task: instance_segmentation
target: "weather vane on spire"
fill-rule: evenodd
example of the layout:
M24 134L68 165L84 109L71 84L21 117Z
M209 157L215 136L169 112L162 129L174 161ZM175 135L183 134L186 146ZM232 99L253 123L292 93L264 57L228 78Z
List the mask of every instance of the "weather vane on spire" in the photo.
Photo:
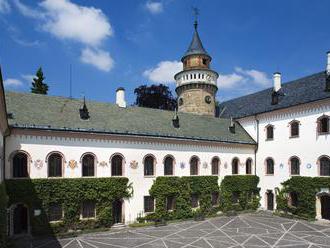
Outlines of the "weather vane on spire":
M197 29L198 21L199 9L196 7L191 8L193 9L193 13L195 18L194 25L195 29Z

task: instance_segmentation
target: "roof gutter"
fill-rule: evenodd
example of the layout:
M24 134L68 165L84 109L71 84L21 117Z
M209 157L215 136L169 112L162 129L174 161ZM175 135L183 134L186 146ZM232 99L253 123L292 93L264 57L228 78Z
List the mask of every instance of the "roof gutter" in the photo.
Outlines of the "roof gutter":
M182 140L198 141L213 142L223 143L230 144L253 145L257 145L253 142L233 141L224 140L208 139L193 137L186 137L161 135L142 134L136 133L130 133L104 131L90 130L79 130L67 128L61 128L39 127L32 127L26 126L14 125L13 128L16 128L29 130L58 131L62 132L64 131L78 133L100 134L117 135L129 136L142 137L158 138Z

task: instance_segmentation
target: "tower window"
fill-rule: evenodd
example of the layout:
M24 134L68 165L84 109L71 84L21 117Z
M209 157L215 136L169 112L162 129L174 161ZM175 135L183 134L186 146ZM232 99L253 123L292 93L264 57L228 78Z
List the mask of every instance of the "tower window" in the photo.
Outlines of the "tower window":
M207 65L207 59L203 59L202 62L204 65Z
M183 104L183 98L179 98L179 106L182 106Z
M209 104L213 101L212 100L210 96L206 96L205 98L205 102L208 104Z

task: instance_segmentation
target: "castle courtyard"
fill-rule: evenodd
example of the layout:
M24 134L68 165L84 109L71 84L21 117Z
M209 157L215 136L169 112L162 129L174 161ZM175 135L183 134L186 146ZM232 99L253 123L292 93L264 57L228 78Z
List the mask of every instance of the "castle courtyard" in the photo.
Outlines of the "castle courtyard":
M34 241L32 247L36 248L51 247L76 248L139 248L177 248L181 247L194 248L216 248L243 247L247 248L260 247L283 247L287 248L322 247L330 247L330 224L326 223L317 223L278 217L265 213L255 213L251 214L244 214L237 216L209 218L204 221L185 221L177 223L168 224L167 226L155 227L130 228L101 233L85 234L77 237L54 240L47 239Z

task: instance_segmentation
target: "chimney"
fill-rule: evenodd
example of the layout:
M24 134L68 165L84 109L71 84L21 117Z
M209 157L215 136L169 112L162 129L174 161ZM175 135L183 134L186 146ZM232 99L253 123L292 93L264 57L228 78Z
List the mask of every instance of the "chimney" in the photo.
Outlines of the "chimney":
M325 90L326 92L330 92L330 51L328 51L327 54L327 60L326 75L326 85Z
M175 112L173 117L172 120L173 127L178 128L180 127L179 118L177 113L177 109L175 109Z
M274 90L276 92L278 92L281 88L281 74L280 72L276 72L273 74Z
M119 107L126 108L125 93L125 89L121 87L117 89L116 92L116 103Z
M235 121L234 123L232 116L230 119L230 123L229 130L231 133L235 133Z
M330 51L328 51L327 54L327 67L326 71L328 76L330 75Z

